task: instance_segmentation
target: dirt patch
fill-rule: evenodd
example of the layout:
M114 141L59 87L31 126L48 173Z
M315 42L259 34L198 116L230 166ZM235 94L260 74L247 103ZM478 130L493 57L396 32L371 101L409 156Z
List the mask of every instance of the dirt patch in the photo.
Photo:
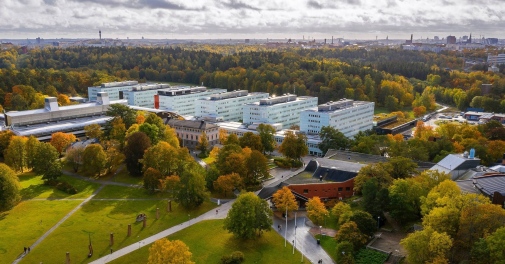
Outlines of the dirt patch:
M404 248L399 244L402 239L406 237L406 234L402 232L394 231L392 232L378 232L377 231L376 236L380 236L369 246L388 252L392 252L393 255L400 255L405 256L406 252Z

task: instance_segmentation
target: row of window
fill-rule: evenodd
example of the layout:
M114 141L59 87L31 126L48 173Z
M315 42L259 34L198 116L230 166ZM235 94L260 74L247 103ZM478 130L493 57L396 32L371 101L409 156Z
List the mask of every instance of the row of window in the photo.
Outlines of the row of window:
M304 189L303 192L304 194L308 194L309 193L309 189ZM333 190L329 189L323 189L322 191L326 192L331 191ZM349 187L345 187L345 191L349 191L352 189ZM343 191L343 187L338 187L338 191ZM334 188L333 191L337 191L337 188ZM313 191L316 192L317 192L317 188L316 190Z

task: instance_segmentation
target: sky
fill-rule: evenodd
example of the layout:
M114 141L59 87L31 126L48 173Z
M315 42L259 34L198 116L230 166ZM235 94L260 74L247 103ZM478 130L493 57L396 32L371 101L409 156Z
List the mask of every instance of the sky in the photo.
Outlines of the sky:
M505 38L505 0L0 0L0 39L22 39L40 37L45 39L58 38L98 38L98 31L101 30L103 38L137 39L142 37L156 39L264 39L268 38L317 39L330 38L361 39L386 39L408 39L412 33L415 39L438 36L442 38L451 35L460 36L472 34L473 38L486 37Z

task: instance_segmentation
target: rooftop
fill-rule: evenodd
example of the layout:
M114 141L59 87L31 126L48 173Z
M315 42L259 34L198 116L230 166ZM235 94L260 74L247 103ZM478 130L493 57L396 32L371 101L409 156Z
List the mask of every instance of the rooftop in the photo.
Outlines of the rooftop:
M172 127L179 126L188 128L201 129L205 130L219 127L215 125L205 121L201 121L183 120L178 120L172 119L167 122L168 125Z
M21 116L39 114L45 113L52 112L45 108L41 108L43 109L39 109L20 111L10 111L6 113L6 115L11 116ZM58 112L71 110L80 109L102 105L98 102L93 102L89 103L85 103L66 106L59 107L59 108ZM111 101L110 104L127 104L127 100L117 100L115 101Z
M207 87L201 86L176 86L168 88L159 90L158 93L159 96L178 96L196 93L198 93L215 90L213 89L207 89ZM217 89L222 90L219 88L214 88Z
M305 110L306 111L319 112L335 112L341 110L359 106L367 104L374 104L373 102L361 101L356 101L349 99L344 98L337 101L331 101L324 104L320 104L317 108L313 108Z
M505 195L505 174L493 174L495 175L477 177L472 180L475 187L485 194L492 197L493 196L495 192L497 192L503 195Z
M258 102L249 103L246 105L256 105L262 107L268 107L274 105L286 104L292 102L307 100L312 98L316 98L317 97L305 96L298 96L291 94L283 94L285 95L262 99Z
M46 122L38 124L32 125L16 126L12 127L12 131L18 135L25 136L36 135L34 136L42 135L51 134L55 132L63 132L74 131L78 129L81 129L88 125L93 124L103 124L112 118L101 114L100 116L95 116L79 118L69 119L61 121L56 121Z
M344 182L349 180L355 177L361 168L366 165L357 163L338 160L332 160L325 158L317 158L312 160L311 160L307 166L305 171L297 175L286 180L285 182L289 184L323 183L334 182ZM317 167L315 171L310 171L310 169L315 167L317 163Z

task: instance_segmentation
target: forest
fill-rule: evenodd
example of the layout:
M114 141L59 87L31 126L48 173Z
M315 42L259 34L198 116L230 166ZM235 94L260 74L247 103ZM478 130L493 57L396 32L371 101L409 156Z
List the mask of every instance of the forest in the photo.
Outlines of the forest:
M406 51L396 48L386 48L368 49L356 47L337 49L324 48L318 49L269 49L251 46L200 46L150 48L146 47L75 47L63 49L55 48L32 49L23 54L18 48L0 51L0 105L7 110L22 110L40 107L44 96L61 96L60 103L64 104L64 96L87 95L87 87L107 82L133 79L142 82L173 82L224 88L229 90L244 89L254 92L266 92L274 94L294 93L319 97L319 103L346 98L376 102L377 106L386 108L391 111L410 109L414 107L424 106L427 111L433 110L435 101L456 107L463 110L469 107L482 108L486 111L505 112L505 81L503 74L480 71L466 72L462 70L464 58L481 58L486 55L482 51L446 52L439 54L428 52ZM482 84L492 84L491 89L484 91L480 88Z

